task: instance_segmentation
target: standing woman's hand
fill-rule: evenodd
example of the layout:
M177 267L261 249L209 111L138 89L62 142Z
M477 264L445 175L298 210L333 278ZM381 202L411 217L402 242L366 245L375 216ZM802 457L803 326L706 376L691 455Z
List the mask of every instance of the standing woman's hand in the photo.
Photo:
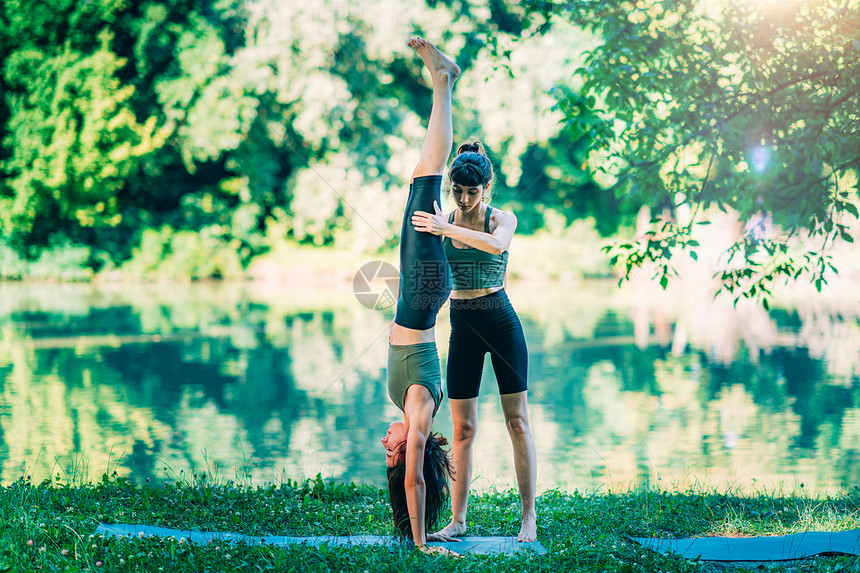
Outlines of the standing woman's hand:
M438 236L444 234L445 228L448 224L441 209L435 200L433 204L435 213L432 214L424 211L414 211L411 221L415 230L422 232L428 232Z

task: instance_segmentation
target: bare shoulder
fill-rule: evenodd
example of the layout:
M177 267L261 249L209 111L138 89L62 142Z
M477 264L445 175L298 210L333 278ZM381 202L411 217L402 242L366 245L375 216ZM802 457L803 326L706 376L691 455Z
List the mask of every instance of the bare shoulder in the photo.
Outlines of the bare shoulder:
M510 211L507 211L493 207L490 217L491 229L502 225L515 227L517 223L517 219L514 213Z
M495 219L496 220L513 219L517 219L513 212L504 210L496 207L492 207L491 216L491 220Z

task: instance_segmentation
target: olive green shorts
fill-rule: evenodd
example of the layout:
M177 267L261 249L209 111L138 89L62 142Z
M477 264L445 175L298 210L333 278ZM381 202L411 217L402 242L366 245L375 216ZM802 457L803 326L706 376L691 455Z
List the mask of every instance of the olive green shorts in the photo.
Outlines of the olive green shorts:
M434 401L434 417L442 401L441 372L440 364L435 343L430 342L409 345L389 345L387 377L388 381L388 393L394 404L403 411L405 407L405 394L409 387L414 384L422 385L428 389Z

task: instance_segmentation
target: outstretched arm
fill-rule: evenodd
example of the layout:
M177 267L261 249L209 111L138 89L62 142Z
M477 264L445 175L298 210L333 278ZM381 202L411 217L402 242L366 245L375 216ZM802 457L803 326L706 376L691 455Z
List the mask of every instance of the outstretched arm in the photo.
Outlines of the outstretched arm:
M419 548L423 548L426 541L425 521L426 487L423 470L425 446L431 430L433 418L434 402L429 390L422 385L414 384L407 389L404 412L409 423L406 446L406 457L405 488L407 504L414 543Z
M474 248L494 254L500 254L508 250L512 241L517 225L517 218L513 213L494 209L492 216L496 222L496 228L490 233L469 229L455 225L447 221L438 205L434 203L435 214L422 211L417 211L413 214L412 223L416 230L449 237Z

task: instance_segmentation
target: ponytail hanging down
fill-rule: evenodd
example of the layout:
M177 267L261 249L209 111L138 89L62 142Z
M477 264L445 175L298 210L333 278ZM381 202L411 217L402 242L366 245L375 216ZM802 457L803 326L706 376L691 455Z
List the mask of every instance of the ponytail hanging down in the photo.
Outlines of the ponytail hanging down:
M449 173L450 182L469 187L484 186L486 192L489 188L494 177L492 165L481 142L475 141L465 143L459 146L457 155L452 163Z

